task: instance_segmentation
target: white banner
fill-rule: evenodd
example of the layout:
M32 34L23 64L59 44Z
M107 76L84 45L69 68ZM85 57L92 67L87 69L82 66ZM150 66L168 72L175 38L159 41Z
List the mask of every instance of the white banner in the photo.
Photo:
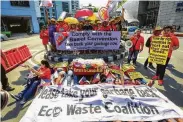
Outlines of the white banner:
M106 85L102 85L99 84L95 85L89 85L68 87L56 86L50 86L42 90L42 91L34 100L24 116L20 122L56 122L65 121L70 122L70 121L74 122L89 121L112 121L116 120L131 121L153 121L165 119L170 118L183 118L183 111L173 103L169 100L155 88L150 88L147 86L128 86Z

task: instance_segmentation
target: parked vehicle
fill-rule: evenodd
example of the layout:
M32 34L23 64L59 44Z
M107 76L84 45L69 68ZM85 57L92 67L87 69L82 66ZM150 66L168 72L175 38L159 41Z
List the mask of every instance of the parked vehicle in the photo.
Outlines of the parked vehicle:
M8 37L4 34L0 34L1 40L2 41L7 41L8 39Z

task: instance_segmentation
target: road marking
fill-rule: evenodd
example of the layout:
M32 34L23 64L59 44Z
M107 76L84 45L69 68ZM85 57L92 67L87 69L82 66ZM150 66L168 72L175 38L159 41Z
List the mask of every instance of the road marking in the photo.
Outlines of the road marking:
M34 66L38 66L38 65L31 61L33 60L29 59L27 62Z
M183 52L182 50L178 50L176 51Z

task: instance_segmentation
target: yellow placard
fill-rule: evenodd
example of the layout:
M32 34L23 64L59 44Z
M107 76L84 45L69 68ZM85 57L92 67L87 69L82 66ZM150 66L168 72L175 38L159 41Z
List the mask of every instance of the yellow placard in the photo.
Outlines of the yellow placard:
M68 62L59 62L61 63L56 63L54 67L57 68L67 67L68 66Z
M153 37L152 40L150 50L150 54L148 60L150 62L152 62L158 64L165 65L166 63L166 61L167 59L170 46L171 40L169 37Z
M122 71L125 72L128 70L132 69L133 71L135 69L132 65L126 64L125 63L122 67Z
M108 69L113 73L121 75L123 72L120 70L112 69Z
M129 72L128 74L129 76L132 80L140 78L144 78L142 74L139 72Z

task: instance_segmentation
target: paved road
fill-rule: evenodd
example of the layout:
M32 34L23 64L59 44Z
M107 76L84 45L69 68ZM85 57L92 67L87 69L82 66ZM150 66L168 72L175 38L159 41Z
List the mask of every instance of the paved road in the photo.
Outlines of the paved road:
M177 105L183 109L183 64L182 66L183 57L182 52L183 54L183 38L179 38L180 40L180 46L179 50L175 51L171 60L170 63L171 64L169 68L166 72L167 74L165 77L165 85L160 87L156 83L155 87L157 88L171 100ZM25 113L28 107L31 103L31 101L30 101L23 106L22 106L17 103L11 98L10 97L8 106L2 111L2 121L5 122L18 122ZM26 38L19 39L15 40L11 40L4 42L1 43L2 49L5 50L20 46L24 44L28 45L30 49L32 54L44 49L39 38L39 35L33 35L33 36ZM22 68L23 67L19 67L7 74L9 79L10 84L14 87L15 87L15 90L11 92L11 93L15 94L22 90L23 88L22 84L25 82L24 77L27 73L26 69ZM150 78L150 77L154 75L154 71L148 70L144 70L143 65L143 64L147 57L148 53L148 49L146 47L142 53L141 52L138 59L139 65L136 69L143 73L142 74ZM144 39L146 39L151 35L146 34ZM28 64L33 64L29 61L25 62Z

